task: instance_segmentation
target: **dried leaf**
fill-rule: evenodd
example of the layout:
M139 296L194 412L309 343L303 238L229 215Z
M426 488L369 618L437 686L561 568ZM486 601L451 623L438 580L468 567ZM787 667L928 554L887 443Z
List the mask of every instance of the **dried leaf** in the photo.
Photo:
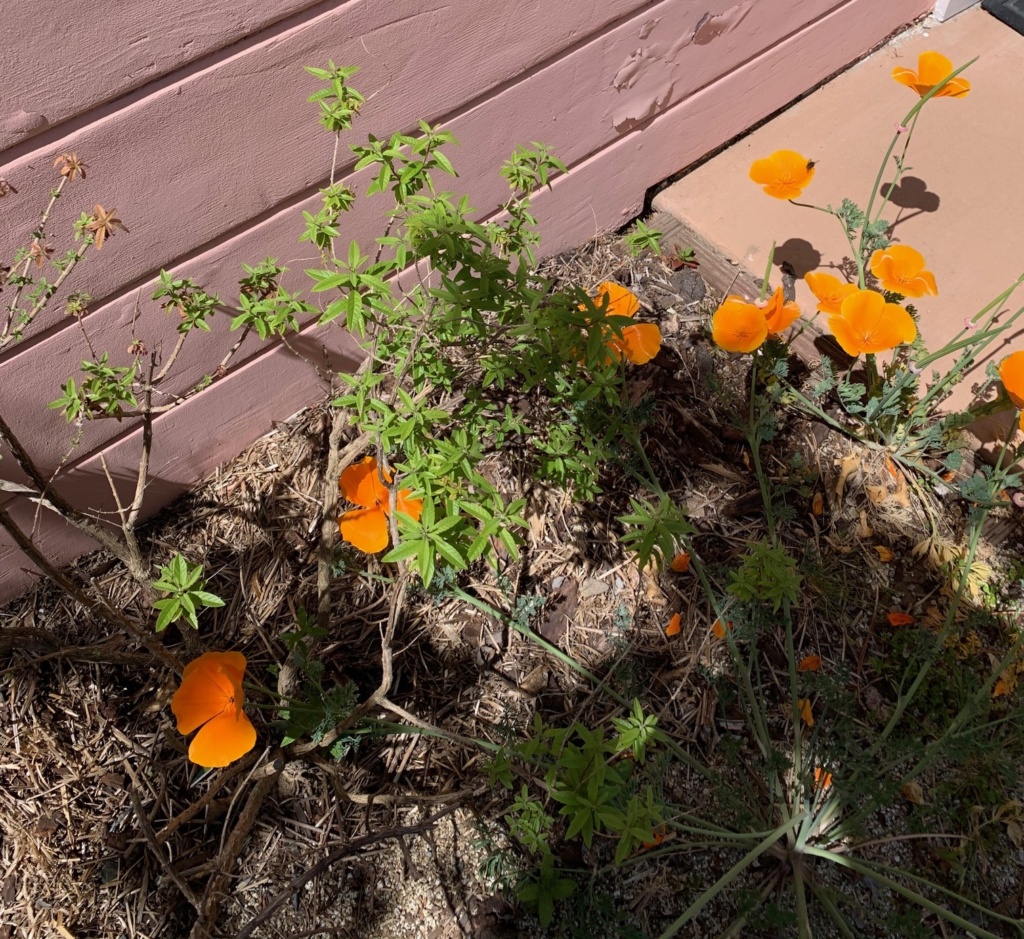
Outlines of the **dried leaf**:
M915 617L909 614L901 612L891 612L887 614L887 621L894 627L898 627L911 625L916 622Z
M920 784L916 781L912 780L903 785L901 789L901 793L906 800L917 805L925 805L925 800L923 790Z
M520 690L531 696L535 696L547 687L549 674L547 668L542 665L538 665L528 673L526 677L519 683Z
M551 599L548 611L540 625L540 634L547 640L553 644L557 644L565 634L568 624L577 608L578 584L575 579L567 577L561 583Z
M867 520L866 510L861 510L859 514L859 522L856 531L857 537L866 540L873 537L874 532Z
M861 458L856 454L849 454L841 459L839 463L840 470L836 486L836 496L838 503L842 502L848 478L852 474L861 467Z
M874 485L866 484L864 488L867 495L871 503L877 505L884 503L889 497L889 492L886 486L882 485Z
M1007 835L1017 849L1024 848L1024 829L1018 821L1014 820L1009 820L1006 824Z
M688 572L692 558L688 552L681 552L673 557L671 564L671 568L674 572L683 573Z
M819 492L815 492L812 499L811 511L814 516L818 517L822 516L824 509L824 500L822 494Z

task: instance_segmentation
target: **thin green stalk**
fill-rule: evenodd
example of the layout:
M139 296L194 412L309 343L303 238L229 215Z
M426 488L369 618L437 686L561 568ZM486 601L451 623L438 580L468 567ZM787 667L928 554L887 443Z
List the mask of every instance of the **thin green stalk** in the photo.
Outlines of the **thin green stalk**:
M811 881L810 886L815 897L826 911L836 926L846 939L857 939L856 934L832 900L825 889L821 888Z
M798 933L799 939L812 939L813 934L810 925L803 872L799 858L792 866Z
M959 916L941 905L932 901L920 893L882 874L879 869L889 870L966 904L994 918L1015 926L1020 934L1024 935L1024 928L1018 920L1003 916L963 896L924 879L900 870L895 870L887 866L859 862L845 855L809 846L804 853L811 856L819 857L858 873L894 890L905 898L951 923L982 939L1002 939L996 935Z
M679 930L691 920L760 857L797 825L803 819L803 813L800 814L782 824L751 850L712 886L706 890L660 935L658 939L670 939L677 934Z

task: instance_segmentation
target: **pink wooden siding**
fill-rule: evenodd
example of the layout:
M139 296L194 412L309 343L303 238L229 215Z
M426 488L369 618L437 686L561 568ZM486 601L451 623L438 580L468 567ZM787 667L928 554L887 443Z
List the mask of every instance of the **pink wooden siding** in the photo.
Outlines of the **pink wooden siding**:
M295 269L290 286L301 286L309 248L298 244L302 209L315 208L333 148L305 100L316 84L300 67L332 60L364 67L356 85L372 98L351 139L414 127L420 116L451 128L463 145L452 152L463 188L482 212L492 211L506 192L496 169L515 144L542 139L570 164L570 173L536 199L546 252L556 251L623 224L639 211L646 188L692 162L821 81L928 8L928 0L704 0L606 0L588 5L480 0L427 8L419 1L184 3L168 24L153 1L134 5L107 60L116 64L80 90L64 60L86 69L94 45L24 28L37 56L59 64L48 74L21 64L0 105L0 123L15 142L0 154L0 173L21 190L0 202L0 248L8 255L14 233L29 230L41 187L49 188L54 155L74 149L91 164L89 180L70 187L61 209L67 219L97 202L116 207L132 233L118 235L84 266L75 286L97 298L86 321L95 346L121 355L137 303L143 313L135 332L151 346L173 341L175 322L147 300L160 267L194 277L230 299L242 262L275 256ZM283 351L249 340L224 380L158 421L149 508L155 509L319 393L316 372ZM63 461L70 436L61 416L44 408L85 353L75 324L51 320L0 356L0 409L48 471ZM129 479L139 445L137 430L108 421L88 424L74 460L63 469L62 491L81 504L108 501L97 453L103 452L115 477ZM188 388L214 367L235 338L224 319L190 348L178 371L176 390ZM308 330L299 341L318 361L325 342L337 367L352 366L358 350L335 330ZM29 583L17 550L0 534L0 596ZM90 547L84 539L46 521L41 535L53 555L66 561ZM359 201L343 234L368 244L378 227L379 204ZM47 126L12 131L11 114L45 114ZM113 17L113 1L90 6L91 21ZM38 0L15 0L25 10L58 5ZM3 459L0 474L17 479L11 459Z

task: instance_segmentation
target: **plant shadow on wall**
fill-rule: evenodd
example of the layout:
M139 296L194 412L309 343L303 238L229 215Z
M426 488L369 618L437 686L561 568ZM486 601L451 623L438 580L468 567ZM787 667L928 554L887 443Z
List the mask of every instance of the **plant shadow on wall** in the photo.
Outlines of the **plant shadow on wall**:
M163 719L180 732L125 764L140 842L187 904L187 926L197 938L221 922L236 863L280 779L309 772L342 797L374 789L363 805L398 797L414 746L431 745L417 780L442 806L411 825L381 827L347 840L312 867L314 872L382 841L430 834L461 805L486 806L477 832L483 875L500 895L535 914L528 928L557 935L796 935L930 935L950 926L977 937L1023 933L1019 913L996 907L986 872L1021 841L1022 807L1011 797L1022 751L1019 569L996 579L997 554L981 535L986 518L1010 513L1024 385L1024 350L989 368L986 398L968 413L940 415L936 407L1024 311L996 320L1023 275L934 353L920 343L912 298L936 293L940 279L912 247L891 243L885 206L904 184L905 157L922 107L935 97L965 97L970 86L942 55L925 53L917 70L895 73L920 96L892 139L867 205L809 206L834 216L850 254L849 279L807 269L820 315L856 370L826 360L814 376L791 368L788 338L807 327L802 312L766 274L759 303L730 295L713 311L653 302L676 271L700 262L682 249L661 258L658 233L641 225L627 239L635 256L579 276L536 265L531 195L567 169L544 146L518 147L501 171L510 188L501 221L478 222L468 202L438 185L454 175L450 133L433 126L352 146L370 198L387 200L389 221L372 246L342 240L346 215L363 196L332 177L302 236L320 256L308 270L312 300L284 291L275 259L245 267L237 304L227 304L195 282L163 273L154 298L179 320L175 347L164 351L132 335L126 362L95 349L52 404L71 424L132 417L142 424L136 485L113 495L112 526L69 504L0 413L0 433L27 481L15 490L100 541L135 583L125 600L79 570L57 571L13 514L0 507L0 524L86 614L145 649L136 660L174 677ZM339 375L318 446L307 440L294 474L316 463L314 510L289 528L296 551L260 611L243 612L251 577L232 588L210 564L139 529L158 419L224 376L237 345L209 378L164 402L164 383L182 352L226 312L239 335L288 341L306 325L346 329L367 353L358 370ZM84 256L127 234L114 214L98 206L74 225L75 248L54 262L46 229L57 197L86 170L76 154L63 154L57 194L6 273L4 346L19 341ZM340 141L366 102L350 83L355 70L333 66L310 71L324 86L312 96L325 128ZM750 176L770 195L800 205L815 169L802 155L784 149L754 163ZM982 412L1014 412L995 465L964 473L962 429ZM308 882L299 877L238 923L241 937L270 922ZM155 778L181 800L154 831L162 803L144 795ZM198 824L199 812L226 791L238 811ZM462 702L479 685L493 693L486 718ZM87 301L68 301L88 348ZM171 859L196 854L198 841L208 857L185 869ZM957 357L946 374L926 370L948 353ZM631 910L610 899L630 884ZM897 177L880 186L893 155Z

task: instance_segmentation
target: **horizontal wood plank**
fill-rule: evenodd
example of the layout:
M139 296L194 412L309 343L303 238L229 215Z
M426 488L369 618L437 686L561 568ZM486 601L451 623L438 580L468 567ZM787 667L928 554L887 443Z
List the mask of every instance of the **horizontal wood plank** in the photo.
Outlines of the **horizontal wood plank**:
M64 0L9 0L4 9L3 107L0 111L0 151L54 128L64 122L257 33L285 17L317 4L319 0L178 0L171 15L162 0L92 0L88 5L70 5Z

